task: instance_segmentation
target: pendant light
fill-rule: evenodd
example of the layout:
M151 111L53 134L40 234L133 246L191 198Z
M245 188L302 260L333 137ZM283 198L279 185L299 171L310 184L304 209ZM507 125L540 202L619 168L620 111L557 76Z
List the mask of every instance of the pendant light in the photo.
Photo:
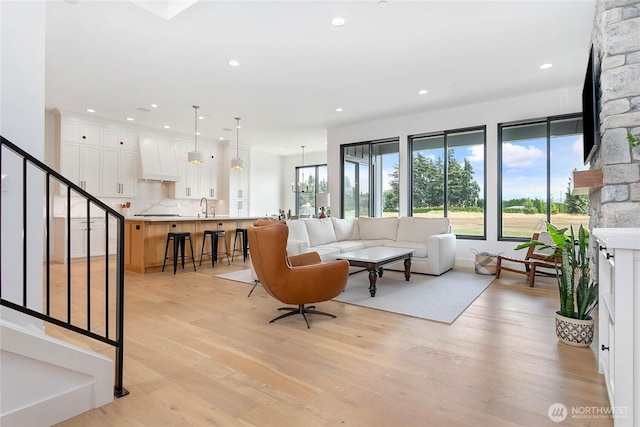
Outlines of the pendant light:
M198 110L200 107L196 105L193 106L195 113L195 131L194 135L195 139L195 144L194 151L188 153L188 162L195 164L201 164L204 160L204 156L203 152L198 152L198 132L197 128L198 120Z
M305 182L304 175L304 171L301 175L301 180L295 184L292 183L292 191L295 193L305 193L314 192L314 188L313 184L309 184ZM301 146L302 152L302 167L304 167L304 153L305 145Z
M243 169L243 160L240 158L239 153L239 139L240 119L239 117L235 117L236 123L236 134L237 132L236 139L236 158L232 159L231 162L231 168L234 169Z

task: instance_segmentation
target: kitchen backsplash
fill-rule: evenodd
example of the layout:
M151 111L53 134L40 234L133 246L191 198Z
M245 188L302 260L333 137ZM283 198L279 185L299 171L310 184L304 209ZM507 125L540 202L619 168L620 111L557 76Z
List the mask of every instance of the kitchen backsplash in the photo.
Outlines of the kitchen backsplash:
M170 183L166 182L138 180L137 196L132 198L113 198L105 197L99 198L102 202L121 213L127 212L120 206L124 203L131 202L127 215L131 216L143 214L175 214L183 216L196 216L203 213L204 206L200 207L200 200L183 200L170 197ZM79 197L71 197L71 217L86 217L87 202ZM54 196L53 205L53 215L57 217L66 217L67 211L66 196ZM209 199L210 214L213 214L214 205L216 215L227 215L229 211L226 201ZM104 215L101 209L91 205L90 216L99 217Z

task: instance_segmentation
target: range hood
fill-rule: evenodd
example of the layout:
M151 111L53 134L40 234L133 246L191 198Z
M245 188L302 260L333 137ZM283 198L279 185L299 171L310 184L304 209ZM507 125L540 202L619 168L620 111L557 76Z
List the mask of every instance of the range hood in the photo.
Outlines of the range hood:
M175 144L171 141L157 136L141 136L139 143L139 178L147 180L176 181L181 181L176 154Z

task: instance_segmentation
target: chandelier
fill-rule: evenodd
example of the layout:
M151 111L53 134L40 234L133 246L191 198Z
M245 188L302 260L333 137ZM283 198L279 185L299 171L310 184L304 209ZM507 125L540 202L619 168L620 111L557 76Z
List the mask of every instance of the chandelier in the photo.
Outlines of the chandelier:
M194 151L188 152L188 162L195 164L201 164L204 160L204 156L203 152L198 152L198 132L197 128L198 118L198 112L199 106L195 105L193 106L195 113L195 130L194 134L195 140L195 144Z
M239 130L241 126L240 127L239 121L240 123L240 118L235 116L236 124L236 158L232 159L231 162L231 168L234 169L239 169L237 170L243 169L243 160L240 158L239 153Z
M306 182L305 179L304 172L301 173L300 180L296 183L292 183L292 191L295 193L310 193L314 192L314 185ZM302 152L302 167L304 167L304 153L305 145L301 146Z

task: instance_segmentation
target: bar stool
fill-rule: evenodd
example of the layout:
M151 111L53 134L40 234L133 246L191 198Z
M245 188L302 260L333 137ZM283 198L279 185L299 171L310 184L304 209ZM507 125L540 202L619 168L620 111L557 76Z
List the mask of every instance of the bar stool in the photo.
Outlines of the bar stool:
M196 271L194 255L192 241L190 232L169 232L167 236L164 259L163 263L162 272L165 268L166 260L169 259L173 261L173 266L174 274L176 274L178 259L178 251L180 251L182 267L184 270L185 252L186 241L188 238L191 251L191 256L185 256L192 260L194 271ZM172 239L173 241L173 253L172 257L167 257L169 244Z
M235 232L233 249L232 254L232 260L233 262L236 251L242 251L243 255L243 262L246 262L248 255L248 230L245 228L236 228ZM242 247L236 248L238 237L240 237L242 241Z
M217 260L218 262L218 255L223 253L226 257L229 265L230 265L229 254L226 238L226 232L223 230L205 230L203 234L203 240L202 245L199 265L203 264L202 263L202 259L203 255L211 255L212 268L214 267ZM208 236L211 240L211 252L204 253L205 243ZM218 238L222 238L225 248L224 252L218 250Z

